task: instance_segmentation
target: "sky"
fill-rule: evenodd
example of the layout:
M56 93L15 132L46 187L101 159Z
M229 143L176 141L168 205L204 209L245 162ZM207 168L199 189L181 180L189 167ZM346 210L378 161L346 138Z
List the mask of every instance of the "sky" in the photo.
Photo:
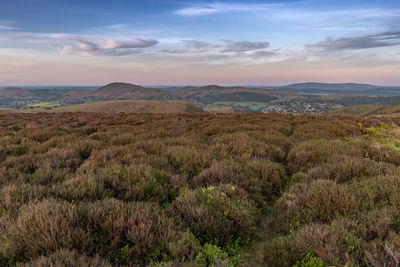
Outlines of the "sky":
M400 85L400 0L339 0L335 1L321 0L250 1L238 0L225 1L147 0L0 0L0 85L101 85L116 81L145 85L281 85L299 82L352 82L385 85Z

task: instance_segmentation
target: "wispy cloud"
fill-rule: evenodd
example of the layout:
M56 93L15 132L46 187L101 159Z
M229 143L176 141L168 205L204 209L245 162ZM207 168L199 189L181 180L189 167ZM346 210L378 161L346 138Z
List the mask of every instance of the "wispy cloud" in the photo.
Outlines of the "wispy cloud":
M201 53L210 52L223 53L242 54L248 52L265 49L270 46L269 42L260 42L244 41L240 41L222 40L223 44L214 44L207 42L196 40L182 40L181 43L183 43L185 47L184 49L173 49L160 51L167 53Z
M265 11L276 5L270 4L244 4L224 3L216 2L214 3L205 4L199 5L194 5L186 7L179 9L174 12L176 15L185 16L199 16L215 14L221 13L232 12L238 12L261 11Z
M388 31L375 34L371 34L362 36L349 37L334 39L331 37L323 41L316 43L307 45L312 48L318 48L327 51L337 50L354 49L365 49L383 47L394 46L400 44L400 30L395 31Z
M102 56L121 56L141 53L143 49L152 47L158 44L160 42L153 38L136 37L132 35L116 36L104 32L102 35L98 34L76 34L76 35L61 33L42 33L28 32L12 27L0 25L0 30L3 34L0 34L0 42L6 47L8 43L12 44L17 42L19 48L29 48L32 50L43 50L41 49L59 50L63 54L76 54L88 56L93 56L97 55Z
M240 53L250 51L259 50L264 49L269 47L271 45L267 42L261 42L241 41L236 41L224 40L225 44L226 45L216 46L216 48L222 49L221 52L226 53Z
M62 39L72 41L76 45L65 45L62 51L62 53L66 54L71 53L79 53L85 55L99 55L116 56L120 56L140 53L142 51L140 49L151 47L157 45L158 41L154 39L149 39L135 38L127 40L116 40L96 41L88 40L79 36L75 36L60 34L54 34L49 36L58 39Z
M20 28L14 26L14 22L12 21L8 21L0 20L0 31L6 31L19 30Z
M196 40L181 40L180 42L184 44L185 48L181 49L171 49L163 50L160 52L171 53L177 53L175 54L182 53L201 53L209 51L212 46L213 45L207 42Z
M14 30L18 30L18 28L4 25L0 25L0 31L4 31L5 29L5 31Z

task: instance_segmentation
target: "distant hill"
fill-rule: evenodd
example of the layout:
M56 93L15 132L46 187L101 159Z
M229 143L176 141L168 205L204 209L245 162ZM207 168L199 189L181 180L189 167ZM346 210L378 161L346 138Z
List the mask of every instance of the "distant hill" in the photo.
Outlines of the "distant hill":
M302 98L302 96L295 94L287 93L264 89L256 88L248 88L236 86L234 87L225 87L214 85L206 85L208 86L196 87L188 86L176 91L172 92L171 93L174 98L189 101L203 107L216 102L222 104L221 102L225 102L225 104L229 106L237 102L253 102L264 103L266 104L272 101L281 100Z
M0 90L0 97L12 98L17 99L28 99L33 97L33 95L30 91L22 89L23 88L13 87L7 87L7 88Z
M169 92L164 90L152 88L145 88L141 86L132 84L119 82L115 82L99 88L93 91L83 92L72 92L63 96L66 98L72 99L93 98L99 100L99 99L110 100L121 100L125 99L138 100L150 100L155 99L160 100L171 99Z
M400 96L400 86L380 86L367 84L349 83L322 83L308 82L306 83L297 83L284 86L272 87L271 89L281 92L295 93L299 94L308 95L315 95L338 94L357 94L367 96Z
M125 83L111 83L96 90L90 93L91 96L95 96L97 98L125 99L131 99L154 98L164 94L168 95L169 94L160 89L146 88L142 87L142 86Z
M18 113L57 112L95 112L118 113L122 112L129 113L191 113L189 114L205 113L202 109L189 102L177 101L156 101L134 100L113 100L111 101L102 101L82 104L72 105L49 109L38 108L28 109L0 109L0 113Z
M308 82L304 83L296 83L285 86L283 87L289 88L306 89L304 88L314 89L335 90L366 90L380 88L385 87L383 86L377 86L368 84L348 83L321 83L311 82Z
M96 90L83 92L72 91L64 95L64 100L68 102L78 101L85 102L89 102L105 100L169 100L188 101L202 108L210 106L231 106L236 103L245 103L244 110L250 105L255 106L255 101L259 105L266 105L272 101L285 99L292 99L303 98L297 94L284 93L270 90L255 88L233 87L225 87L214 85L210 85L199 87L187 86L177 90L164 90L156 88L147 88L137 85L117 82L101 87ZM249 107L247 111L251 111ZM244 106L241 104L240 107Z
M171 100L189 102L203 109L215 109L215 112L235 112L239 110L243 112L267 112L298 113L321 113L335 108L359 105L375 105L386 106L400 103L400 88L394 87L383 87L365 84L346 83L336 84L314 83L298 83L279 87L263 88L234 86L226 87L217 85L195 86L189 86L167 90L159 88L148 88L138 85L121 82L114 82L93 90L81 89L77 87L53 89L39 89L7 88L0 91L0 107L5 108L47 107L76 105L102 101L127 100L138 100L161 101Z

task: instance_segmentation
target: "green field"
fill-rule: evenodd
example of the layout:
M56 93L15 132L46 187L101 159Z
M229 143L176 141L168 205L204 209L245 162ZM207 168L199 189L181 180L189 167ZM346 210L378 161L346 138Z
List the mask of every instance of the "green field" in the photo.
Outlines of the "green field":
M243 102L225 101L217 101L212 104L218 107L227 106L233 106L238 108L241 109L252 111L257 111L264 107L268 105L267 103L263 102Z

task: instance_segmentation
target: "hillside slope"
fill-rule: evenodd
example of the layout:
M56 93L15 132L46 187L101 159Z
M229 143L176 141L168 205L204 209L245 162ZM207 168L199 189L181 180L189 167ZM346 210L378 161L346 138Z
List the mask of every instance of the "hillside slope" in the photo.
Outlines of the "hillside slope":
M376 105L354 105L356 106L351 106L337 109L326 112L329 114L333 114L352 115L369 115L375 113L373 112L379 109L383 107L382 106Z
M33 94L27 90L21 89L23 88L13 87L7 87L7 88L0 90L0 97L11 98L18 99L16 100L23 99L28 99L33 97Z
M191 103L182 101L157 101L135 100L114 100L110 101L102 101L83 104L72 105L49 109L38 108L28 109L0 109L0 113L20 113L55 112L104 112L117 113L121 112L128 113L188 113L192 114L199 113L204 113L204 111Z
M396 105L385 106L375 105L359 105L346 107L334 110L328 112L328 114L332 114L353 115L362 115L366 116L381 115L393 115L400 114L400 104L396 104Z

